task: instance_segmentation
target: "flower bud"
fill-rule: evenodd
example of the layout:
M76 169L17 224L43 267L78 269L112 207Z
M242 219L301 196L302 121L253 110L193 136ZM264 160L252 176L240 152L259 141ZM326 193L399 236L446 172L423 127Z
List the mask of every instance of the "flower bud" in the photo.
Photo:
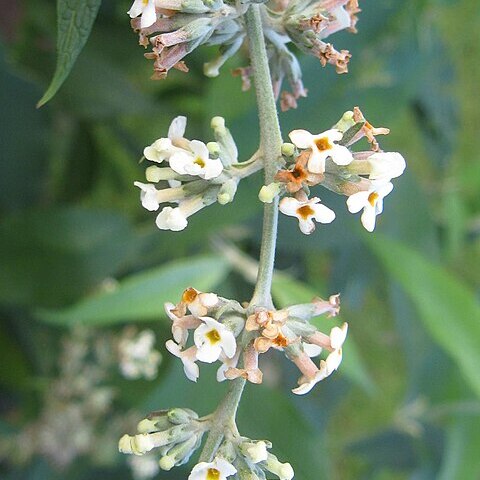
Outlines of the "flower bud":
M171 469L175 466L179 466L187 462L197 447L197 435L192 435L189 439L174 446L169 450L167 454L160 459L159 464L160 468L167 471Z
M264 203L272 203L274 198L280 193L281 188L281 184L274 182L268 185L264 185L260 190L258 196L259 200Z
M207 145L206 145L212 158L218 158L220 154L220 145L216 142L208 142Z
M221 322L228 328L232 331L235 337L236 337L241 333L244 328L245 322L245 318L236 312L232 312L224 315L221 318Z
M342 117L333 128L339 130L343 133L355 125L354 115L353 111L348 111L344 113Z
M283 463L279 462L279 461L275 455L269 453L267 459L265 463L265 469L279 477L279 480L291 480L294 476L294 472L292 466L288 463Z
M171 425L166 416L159 418L153 420L148 418L144 419L138 423L137 428L138 433L152 433L156 431L160 431L165 430L171 427Z
M228 167L232 164L238 163L238 150L234 140L229 130L225 125L225 121L223 117L217 116L212 118L211 123L211 127L214 131L215 138L220 147L220 158L224 166Z
M193 419L198 419L198 414L192 410L188 409L180 408L175 408L168 411L167 415L170 422L177 425L188 423Z
M219 204L224 205L233 201L235 195L237 190L237 183L234 179L230 179L224 183L221 187L217 195L217 199Z
M292 157L295 153L295 146L291 143L283 143L281 147L281 151L282 155L289 157Z
M267 447L267 443L263 441L253 441L249 442L245 442L241 444L240 449L246 458L253 463L258 463L267 460L268 454Z

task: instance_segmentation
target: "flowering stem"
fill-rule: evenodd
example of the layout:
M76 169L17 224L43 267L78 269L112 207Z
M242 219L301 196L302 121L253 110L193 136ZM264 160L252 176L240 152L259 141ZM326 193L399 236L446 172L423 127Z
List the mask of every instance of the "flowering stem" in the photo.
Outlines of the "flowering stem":
M266 51L261 18L262 5L255 4L250 6L245 16L247 35L249 39L250 58L254 73L254 81L258 103L260 126L260 150L264 160L265 184L271 183L277 170L277 163L281 153L282 140ZM264 209L263 231L259 265L256 284L253 297L249 307L258 306L272 307L271 291L277 231L278 209L278 197L270 204L265 204ZM211 461L223 439L226 426L233 424L246 381L242 378L238 378L230 382L230 387L225 397L213 415L210 431L200 457L200 461ZM242 337L239 343L239 348L244 348L249 339L248 335Z
M264 159L265 181L266 186L273 181L281 152L282 139L280 129L266 50L261 19L261 5L255 4L250 6L245 17L251 62L254 73L254 81L258 105L260 125L260 147ZM271 290L277 233L278 213L278 196L273 202L264 206L264 213L262 239L257 279L253 297L250 305L272 307Z
M213 458L215 453L218 449L223 439L226 426L231 424L235 419L238 406L242 395L246 380L242 378L238 378L230 382L229 390L213 415L211 422L211 427L206 441L198 462L210 462Z

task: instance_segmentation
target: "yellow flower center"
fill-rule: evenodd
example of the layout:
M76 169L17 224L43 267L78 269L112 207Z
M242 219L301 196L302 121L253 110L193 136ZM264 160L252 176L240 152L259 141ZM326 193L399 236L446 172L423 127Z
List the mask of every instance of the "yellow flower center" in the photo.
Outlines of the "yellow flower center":
M313 209L308 205L305 205L297 209L297 214L304 220L306 220L315 213Z
M197 297L197 292L194 288L190 287L184 291L184 292L182 296L182 301L188 304L193 302Z
M323 137L315 140L315 144L318 150L321 151L325 151L331 149L332 147L331 143L329 141L328 137Z
M212 345L216 344L217 343L221 340L221 337L219 333L216 329L213 329L206 333L206 336Z
M220 471L214 468L209 468L207 472L207 475L206 480L219 480L220 478Z
M194 160L194 164L198 165L202 168L206 167L205 166L205 161L199 157L198 157Z
M142 0L143 6L146 7L148 3L148 0Z
M368 197L368 201L372 207L374 207L379 197L378 193L374 192L372 192Z

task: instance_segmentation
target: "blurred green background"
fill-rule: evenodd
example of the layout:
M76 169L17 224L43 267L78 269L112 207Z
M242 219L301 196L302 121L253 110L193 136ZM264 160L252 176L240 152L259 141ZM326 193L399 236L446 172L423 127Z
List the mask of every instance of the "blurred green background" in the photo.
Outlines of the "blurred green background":
M227 385L215 383L213 370L204 367L197 385L184 378L180 365L163 351L169 324L163 313L163 301L175 301L188 284L245 301L253 290L211 244L212 235L221 234L255 259L258 255L262 209L256 197L261 181L260 175L242 182L234 204L212 206L195 216L182 233L161 232L154 226L154 216L140 207L134 181L144 179L144 166L138 163L143 147L164 134L173 116L188 115L187 137L212 140L208 125L212 115L225 116L244 160L256 150L258 133L254 92L241 93L240 79L230 76L230 69L248 64L244 52L226 65L220 78L206 79L201 65L216 52L204 47L187 58L189 74L173 71L165 82L150 82L151 69L125 15L130 2L104 0L90 38L70 76L54 100L39 110L34 109L55 69L56 12L54 2L45 0L2 1L0 60L1 138L0 213L0 478L5 479L87 479L132 478L124 456L117 453L117 437L153 409L187 405L206 415L215 408ZM480 11L477 0L444 1L438 0L364 0L357 35L341 33L330 38L336 47L352 51L349 75L336 76L332 68L322 69L314 58L300 57L309 98L300 100L298 109L280 115L284 138L293 127L323 132L357 104L374 125L389 127L392 133L380 142L386 151L401 151L409 164L405 175L397 180L373 235L365 234L357 217L347 213L343 199L320 191L323 202L336 210L338 220L307 237L300 235L293 218L281 218L274 295L279 306L342 292L342 319L351 325L341 370L304 398L290 394L298 375L278 351L262 358L266 380L262 386L250 386L241 405L239 426L243 435L271 440L280 459L293 463L298 480L336 479L409 480L480 480L480 308L477 301L480 278L480 161L478 150L480 59ZM101 352L130 324L154 329L163 358L156 380L125 380ZM188 469L157 474L159 479L185 479ZM334 322L321 318L318 323L327 332Z

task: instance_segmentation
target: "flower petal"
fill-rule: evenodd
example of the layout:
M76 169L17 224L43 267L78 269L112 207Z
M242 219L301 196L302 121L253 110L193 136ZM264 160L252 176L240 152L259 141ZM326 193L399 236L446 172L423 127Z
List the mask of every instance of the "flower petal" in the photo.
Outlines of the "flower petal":
M225 354L228 358L233 358L236 352L237 347L235 337L231 331L224 327L224 329L221 333L222 339L221 345Z
M181 211L180 208L164 207L162 211L159 214L156 219L156 224L159 229L163 230L180 231L186 228L188 222L185 216Z
M313 149L308 160L308 168L307 166L309 172L319 174L323 174L325 170L325 161L330 151L330 150L325 151L321 152L316 149Z
M332 348L336 350L340 349L345 341L347 335L348 329L348 323L345 322L341 327L333 327L330 333L330 340Z
M362 191L356 193L349 196L346 202L349 212L354 214L362 210L368 202L368 197L370 192L366 191Z
M176 173L183 174L188 174L187 169L192 163L193 159L189 153L183 152L176 152L170 157L169 162L170 166Z
M127 13L131 18L134 18L138 16L142 13L144 7L143 2L143 0L135 0L130 9Z
M280 202L279 207L280 211L286 215L291 216L297 216L297 212L298 208L302 205L299 201L292 197L284 197Z
M191 141L190 142L190 147L194 154L196 156L205 161L209 158L209 152L207 146L202 142L198 140L193 140Z
M223 166L222 162L218 159L208 159L204 162L206 163L204 171L205 171L204 176L205 179L207 180L218 177L222 172L223 170Z
M325 224L332 223L336 216L334 211L324 205L320 204L315 204L317 205L311 205L311 206L314 211L315 212L314 217L316 221Z
M149 27L155 23L157 19L155 7L155 0L149 0L147 5L144 9L142 13L140 26L142 29L145 28Z
M375 207L371 207L370 205L366 205L364 209L363 213L361 217L361 222L365 229L370 232L374 232L373 231L375 227L376 219L376 212Z
M170 125L168 132L168 138L172 141L183 137L186 129L187 119L185 116L178 116L173 119Z
M339 145L335 145L329 152L333 162L339 165L346 165L350 164L353 160L352 154L347 147Z
M302 233L306 234L304 235L309 235L314 232L315 228L315 225L312 219L310 217L305 220L300 218L299 219L299 227Z
M221 346L219 344L215 345L210 345L207 341L201 346L199 347L197 353L196 358L200 361L207 363L212 363L218 360L222 350Z
M303 349L306 354L310 357L316 357L321 354L322 350L324 350L320 346L308 343L303 343Z
M289 137L293 144L294 144L299 148L305 149L311 147L313 140L313 135L309 132L305 130L294 130L289 133Z

